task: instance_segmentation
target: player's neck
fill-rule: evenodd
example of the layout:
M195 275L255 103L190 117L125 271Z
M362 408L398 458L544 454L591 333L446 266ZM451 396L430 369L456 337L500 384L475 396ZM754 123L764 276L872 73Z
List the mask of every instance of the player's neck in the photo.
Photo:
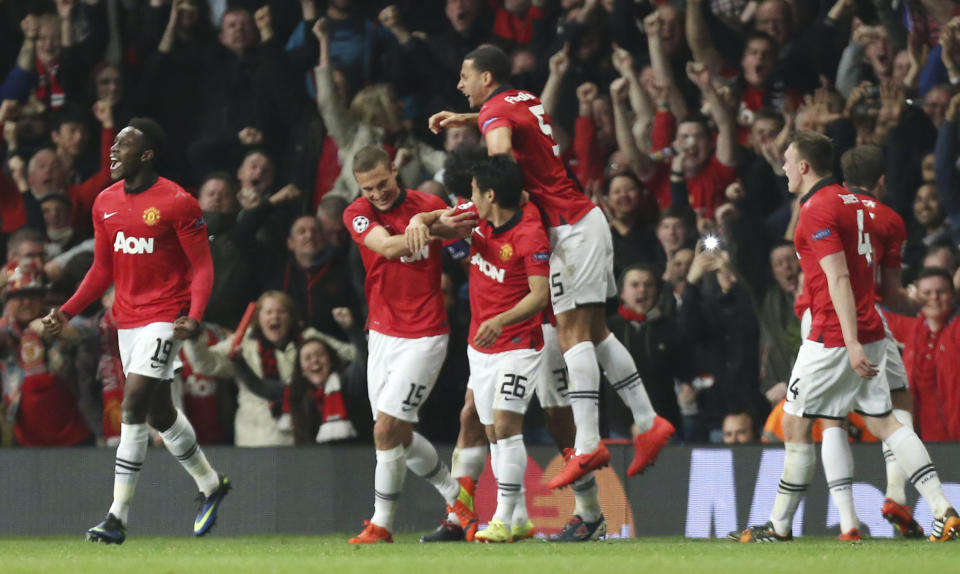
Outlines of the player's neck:
M158 178L156 171L150 168L145 168L137 173L124 179L124 191L127 193L138 193L146 190L154 185Z
M509 222L516 214L518 210L516 209L510 209L502 208L494 204L491 209L491 213L488 220L495 229L501 227Z

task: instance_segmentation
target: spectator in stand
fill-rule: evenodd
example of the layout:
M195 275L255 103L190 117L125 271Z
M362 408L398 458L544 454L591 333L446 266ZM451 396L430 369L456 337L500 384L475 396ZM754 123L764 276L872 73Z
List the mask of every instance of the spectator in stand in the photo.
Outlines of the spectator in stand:
M736 413L730 413L725 416L722 424L723 440L723 444L746 444L754 442L756 437L752 416L746 412L738 412Z
M960 131L958 131L958 122L960 122L960 93L953 96L949 103L944 120L939 127L933 162L934 172L934 180L940 205L945 213L953 235L953 244L957 244L956 230L960 230L960 171L957 158L960 154Z
M659 254L652 227L651 211L656 212L656 204L653 198L632 173L626 172L611 178L607 183L600 201L606 213L610 224L614 253L614 272L618 276L628 267L637 263L653 263Z
M291 227L287 241L289 256L283 260L280 268L272 273L275 282L270 287L288 294L300 312L303 324L345 342L348 334L334 321L333 308L357 308L357 298L351 286L345 250L324 244L320 223L313 215L305 215L296 219Z
M689 383L693 374L689 360L690 352L673 318L665 316L658 304L663 283L656 268L647 264L635 264L626 268L620 277L620 304L617 313L607 318L608 327L630 352L656 412L670 421L677 429L681 429L681 438L686 437L685 431L696 427L691 415L696 416L695 393ZM610 400L608 387L603 386L602 399L604 413L610 438L628 438L634 435L631 429L633 420L630 410L619 400Z
M689 208L670 206L660 211L656 231L656 237L658 241L660 250L657 257L657 263L667 268L667 262L671 260L674 254L678 251L693 244L696 237L695 216Z
M56 192L45 195L39 202L46 231L46 242L44 246L45 257L49 260L78 245L88 237L76 231L72 225L72 204L69 197L62 193Z
M39 321L47 308L45 304L46 287L41 266L34 263L14 263L8 265L5 273L9 278L3 292L3 315L0 319L0 360L3 364L0 374L2 380L5 417L14 424L14 437L17 444L27 447L52 446L70 446L93 443L94 439L79 409L75 393L60 372L69 362L63 357L65 343L47 338Z
M195 429L198 443L202 445L233 444L233 422L235 414L235 407L229 391L229 379L210 376L196 372L185 351L181 349L179 357L184 366L175 376L175 383L181 383L173 388L181 389L181 408ZM213 346L229 338L229 333L222 328L205 321L196 340L198 345Z
M682 296L683 303L679 310L681 333L694 350L691 363L700 375L692 384L696 390L699 415L699 427L691 440L698 441L722 442L722 424L724 416L730 412L756 412L756 407L762 399L759 389L759 328L753 300L746 286L741 283L729 265L729 256L723 249L707 249L700 241L687 278L687 284Z
M292 382L297 359L299 342L316 337L322 339L347 360L353 360L357 350L351 345L342 343L311 328L300 330L293 301L288 295L277 291L267 291L258 299L255 319L243 335L239 348L234 350L232 338L224 340L210 348L195 340L188 340L183 347L195 373L221 378L236 378L239 390L237 411L234 422L235 445L247 447L282 446L294 444L293 429L290 418L290 404L287 398L287 388Z
M245 212L257 211L257 224L256 240L259 251L258 255L265 262L261 267L273 268L271 263L275 262L275 254L283 248L291 224L303 211L301 190L290 182L277 190L275 164L272 158L261 148L252 148L246 152L236 172L239 187L236 197L241 209Z
M344 102L337 96L333 81L329 34L326 18L320 18L312 30L320 42L319 65L314 69L317 88L317 104L324 122L339 151L340 157L345 158L331 192L351 200L359 194L359 189L352 175L352 157L359 148L372 144L386 144L394 150L393 158L400 171L400 175L406 185L414 187L424 180L431 177L442 168L445 154L431 147L406 130L399 115L399 107L391 88L385 84L369 85L354 96L348 111Z
M794 310L794 303L800 284L800 266L796 256L796 252L792 242L783 240L770 249L769 260L773 275L773 281L768 284L762 298L758 312L760 327L761 360L762 364L760 390L765 396L771 407L777 404L786 396L787 386L797 352L801 343L800 321Z
M666 264L663 276L664 282L664 288L661 294L661 307L669 317L676 317L677 311L682 304L682 297L687 284L687 277L695 255L694 249L689 247L683 247L674 252Z
M917 279L918 295L923 304L918 317L908 317L886 312L885 317L895 339L903 344L903 356L914 401L914 418L916 430L925 442L960 440L960 366L956 365L960 353L960 322L957 315L955 292L950 273L940 268L924 268Z

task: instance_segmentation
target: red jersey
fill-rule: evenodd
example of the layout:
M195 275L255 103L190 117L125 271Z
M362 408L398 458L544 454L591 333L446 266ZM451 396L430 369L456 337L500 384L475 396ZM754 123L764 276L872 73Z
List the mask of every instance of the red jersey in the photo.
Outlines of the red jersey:
M906 232L905 225L901 217L891 208L870 195L853 190L861 201L870 217L873 229L870 238L874 253L874 258L877 263L875 281L879 283L879 273L882 268L900 269L902 265L902 246L906 239ZM799 318L809 306L809 298L804 290L796 299L794 307L795 312Z
M492 346L484 348L473 347L474 337L481 323L512 308L530 292L528 280L529 276L549 276L550 247L539 210L531 203L525 203L512 219L499 227L494 227L489 221L481 219L471 235L471 264L469 277L471 317L468 340L475 350L485 353L496 353L519 349L542 349L543 343L540 313L523 321L504 327L499 337ZM457 208L477 213L474 203L466 203Z
M823 257L839 252L844 253L855 300L858 328L858 340L865 344L883 339L885 335L880 317L875 308L875 261L870 237L874 232L873 223L858 196L828 178L821 181L801 199L801 209L794 236L794 241L804 276L803 292L811 299L812 325L808 339L824 343L825 347L844 347L844 342L841 327L828 290L827 279L819 263Z
M201 322L213 285L213 268L206 227L197 200L172 181L161 177L145 191L126 193L122 179L98 194L92 209L95 238L94 262L77 291L61 308L70 315L76 315L101 295L112 282L115 286L116 298L112 309L119 329L129 329L157 322L172 322L183 314Z
M525 187L536 204L545 212L550 227L575 223L595 207L594 203L582 193L578 186L568 175L559 155L559 147L553 139L551 122L539 99L530 92L500 88L481 106L478 121L482 134L499 127L511 128L513 154L523 173Z
M359 248L366 271L365 292L369 309L367 328L382 334L404 338L417 338L448 333L449 327L441 287L441 242L433 241L416 254L391 260L365 246L365 236L376 227L381 226L392 235L403 234L411 218L418 213L447 208L446 204L435 196L415 190L404 190L390 209L384 212L375 208L361 195L344 212L343 221Z

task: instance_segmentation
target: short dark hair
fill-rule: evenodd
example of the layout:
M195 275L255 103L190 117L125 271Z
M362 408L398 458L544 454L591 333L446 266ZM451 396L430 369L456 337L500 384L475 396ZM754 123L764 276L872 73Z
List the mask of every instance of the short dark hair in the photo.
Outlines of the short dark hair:
M799 131L791 138L791 143L795 148L800 158L808 163L816 175L825 176L832 173L834 147L831 139L823 134L810 131Z
M467 199L471 197L471 183L473 178L472 169L479 162L487 158L487 151L481 146L476 144L462 143L448 153L444 162L443 173L443 182L446 188L459 197Z
M463 61L471 60L475 69L480 72L489 72L495 82L500 83L505 81L510 77L511 71L511 63L510 59L504 51L498 47L491 44L483 44L465 55Z
M742 46L743 44L743 52L745 52L748 46L751 41L760 40L767 41L776 54L779 49L778 43L773 37L766 33L758 30L751 30L744 35Z
M237 184L234 178L228 173L224 171L214 171L206 174L201 180L200 187L201 189L208 181L215 180L223 181L226 185L228 192L234 195L237 193Z
M373 170L377 167L381 165L389 167L391 163L390 155L382 147L373 145L368 145L357 151L353 158L353 169L354 173L365 173Z
M505 154L498 154L477 162L472 169L472 174L480 191L493 190L495 194L495 203L503 208L514 209L520 206L523 188L523 177L519 167L511 155Z
M944 279L950 286L951 293L954 290L953 279L949 271L941 267L924 267L919 273L917 277L918 282L923 279L933 277L939 277Z
M658 216L658 224L668 218L676 218L682 220L690 230L696 230L696 213L688 206L683 206L671 205L661 210Z
M754 112L754 123L759 120L771 120L775 122L778 131L782 129L785 123L783 115L776 110L768 107L766 107Z
M639 190L643 190L645 187L636 175L631 171L625 171L611 175L605 179L603 187L603 194L605 195L609 194L611 184L616 179L622 177L626 177L634 182Z
M846 151L841 157L841 169L845 183L849 186L870 190L874 188L884 174L885 168L884 154L881 148L875 145L861 145Z
M154 120L146 117L140 117L129 120L128 126L138 130L143 136L144 147L143 151L150 150L154 151L154 163L166 147L167 138L165 133L161 126Z
M42 234L34 228L28 227L21 227L10 235L7 241L6 248L8 257L12 256L19 248L22 243L30 242L44 244L44 238Z
M649 263L642 262L632 264L623 269L617 279L617 289L618 295L623 289L626 277L629 273L634 271L647 272L653 276L656 285L658 297L663 290L663 271L657 265Z
M78 124L82 127L86 129L88 116L87 111L76 104L67 103L61 109L52 114L52 130L58 131L63 124L70 123Z

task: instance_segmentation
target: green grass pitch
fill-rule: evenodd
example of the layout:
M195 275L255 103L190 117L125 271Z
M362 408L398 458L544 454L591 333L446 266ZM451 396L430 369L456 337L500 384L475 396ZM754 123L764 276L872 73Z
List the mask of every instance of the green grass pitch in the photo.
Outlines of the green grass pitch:
M197 539L168 537L130 538L122 547L92 544L77 538L0 538L0 572L50 573L55 572L107 574L113 572L132 574L201 572L211 574L331 572L337 574L357 572L367 574L487 573L506 574L600 574L627 572L634 574L686 572L750 574L814 573L873 574L880 572L955 571L960 554L960 543L935 544L923 541L869 540L858 546L823 538L808 537L788 544L742 545L719 540L687 540L679 538L656 538L604 541L585 544L554 544L536 540L504 545L486 545L466 543L419 545L415 534L398 535L396 544L356 547L346 544L347 536L275 536Z

